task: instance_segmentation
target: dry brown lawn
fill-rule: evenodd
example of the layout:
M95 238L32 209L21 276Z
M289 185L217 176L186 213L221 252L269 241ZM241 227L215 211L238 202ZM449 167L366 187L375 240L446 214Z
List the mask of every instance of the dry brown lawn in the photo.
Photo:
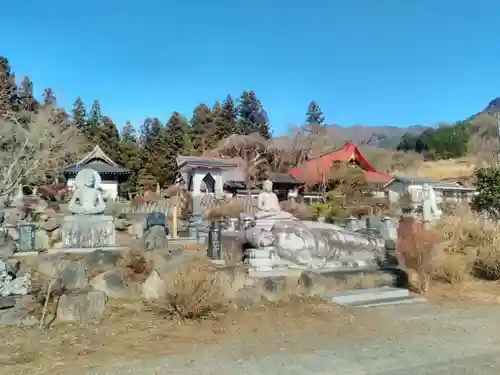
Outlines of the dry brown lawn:
M283 338L287 333L295 337L306 329L321 332L327 327L330 334L336 335L340 331L348 332L354 328L362 329L363 325L371 324L368 316L362 312L354 314L328 303L308 299L302 300L297 299L281 304L269 304L258 309L246 310L233 309L217 320L185 321L167 319L144 308L143 304L134 301L127 304L113 302L102 322L98 324L85 326L56 326L46 331L41 331L36 328L0 328L3 338L0 348L0 364L3 375L18 374L74 374L113 365L143 359L160 357L164 355L188 353L196 347L216 343L220 345L252 341L265 341L272 336ZM289 346L300 345L300 339L289 339Z
M469 179L473 174L474 169L479 166L478 163L470 158L461 158L457 159L432 161L427 161L420 164L414 168L411 167L405 170L401 171L401 174L412 176L419 176L430 179L437 180L443 180L448 179L452 180Z

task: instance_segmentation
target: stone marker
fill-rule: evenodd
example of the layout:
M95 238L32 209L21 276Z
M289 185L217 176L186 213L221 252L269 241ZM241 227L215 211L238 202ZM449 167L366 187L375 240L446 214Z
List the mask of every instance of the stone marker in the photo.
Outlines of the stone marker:
M75 295L61 295L57 308L57 322L78 322L87 323L100 320L106 308L107 302L107 297L105 293L101 291L90 291Z

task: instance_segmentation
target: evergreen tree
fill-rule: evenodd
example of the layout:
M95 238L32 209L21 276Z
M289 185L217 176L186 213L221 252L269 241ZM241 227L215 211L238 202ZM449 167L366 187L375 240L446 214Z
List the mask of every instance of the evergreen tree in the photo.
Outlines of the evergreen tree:
M232 97L229 94L221 106L217 101L214 109L215 123L215 139L218 141L222 140L233 134L237 133L237 116L238 112L234 104Z
M26 111L33 112L37 110L39 104L34 97L33 92L33 84L29 77L25 76L19 88L18 92L18 96L21 103L22 108Z
M86 116L87 116L87 112L84 104L82 98L78 97L73 105L72 114L73 121L79 130L85 134L89 134L88 124Z
M313 100L309 103L307 114L306 121L308 125L313 125L320 126L324 124L325 118L318 103Z
M191 119L191 129L192 143L195 150L199 153L213 148L215 144L214 139L215 131L214 114L206 104L200 104L194 109L192 118Z
M173 112L166 125L164 136L164 142L166 146L165 153L165 161L166 183L174 183L175 181L177 167L176 160L179 155L184 155L186 151L187 143L186 145L188 130L188 124L185 118L177 112Z
M152 118L147 117L144 121L140 128L139 141L140 147L145 148L151 138L151 134Z
M137 189L138 176L142 166L141 151L138 145L135 129L131 122L127 121L122 130L120 138L120 164L125 167L130 169L131 172L128 180L120 185L121 191L128 193L135 192Z
M18 111L20 108L19 104L18 92L17 87L15 81L15 76L10 67L9 60L5 57L0 56L0 111L5 112Z
M121 133L121 140L128 141L130 141L136 144L137 144L137 140L136 133L135 129L133 125L130 121L127 121L123 127Z
M110 117L104 116L102 119L102 125L100 128L98 133L96 134L95 141L108 156L114 161L118 163L120 160L120 149L119 147L120 141L118 129Z
M258 133L268 140L271 137L267 114L260 101L253 90L248 92L245 90L241 95L238 109L239 117L237 133L247 135L253 133Z
M45 88L43 94L44 104L47 107L57 108L57 100L53 91L51 88Z
M98 100L94 100L91 110L88 117L86 128L91 139L97 136L100 130L102 123L103 116L102 116L100 104Z

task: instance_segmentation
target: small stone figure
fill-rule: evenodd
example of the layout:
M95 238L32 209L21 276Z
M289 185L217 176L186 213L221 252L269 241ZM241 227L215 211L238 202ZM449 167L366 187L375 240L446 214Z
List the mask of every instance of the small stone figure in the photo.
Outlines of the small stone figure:
M268 214L274 213L281 212L281 210L278 199L276 195L273 191L273 184L271 180L267 180L263 182L263 191L258 195L257 206L259 211L256 215L263 216L267 216L267 212Z
M98 189L100 185L101 181L99 174L95 170L87 168L88 169L82 169L77 175L75 179L75 190L68 207L73 214L95 215L102 214L105 208L105 203L101 193Z

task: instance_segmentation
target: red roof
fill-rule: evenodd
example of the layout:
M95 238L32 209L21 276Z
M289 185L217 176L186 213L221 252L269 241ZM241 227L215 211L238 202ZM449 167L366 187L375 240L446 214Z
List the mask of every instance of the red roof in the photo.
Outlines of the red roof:
M313 159L307 161L290 170L289 173L296 178L311 184L321 183L326 175L328 175L332 167L333 162L338 161L346 161L355 160L364 171L366 180L370 182L380 183L384 183L390 180L392 176L388 174L377 171L361 153L358 147L351 142L347 142L342 149L327 153Z

